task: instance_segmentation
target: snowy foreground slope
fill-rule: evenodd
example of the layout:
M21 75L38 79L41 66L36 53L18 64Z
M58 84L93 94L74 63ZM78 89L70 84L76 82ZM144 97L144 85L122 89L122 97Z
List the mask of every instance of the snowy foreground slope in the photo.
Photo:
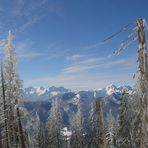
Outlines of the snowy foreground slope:
M123 92L125 91L131 94L133 90L130 86L123 86L117 87L114 85L110 85L106 87L101 89L84 91L74 92L71 91L63 87L46 87L48 88L42 87L35 88L33 87L29 87L24 89L24 95L25 99L24 106L36 119L37 114L42 122L45 123L50 112L51 104L52 99L57 98L61 100L62 107L61 110L63 117L63 124L66 126L70 125L69 124L72 113L77 111L77 107L80 103L81 104L84 118L89 114L90 108L92 103L97 99L98 99L103 103L104 109L104 115L106 116L110 109L111 109L115 117L118 115L118 112L120 100L121 97Z

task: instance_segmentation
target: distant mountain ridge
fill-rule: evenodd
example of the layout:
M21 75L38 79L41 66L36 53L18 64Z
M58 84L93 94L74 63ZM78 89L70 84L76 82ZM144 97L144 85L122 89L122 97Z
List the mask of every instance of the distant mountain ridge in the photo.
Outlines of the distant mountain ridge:
M54 87L56 86L48 87L43 87L43 86L35 88L36 87L31 87L25 88L23 92L24 94L24 98L28 101L48 101L55 97L59 97L60 96L66 100L67 99L70 97L70 99L74 98L75 100L76 98L89 100L97 98L111 98L109 99L118 104L119 104L119 98L124 91L129 92L127 93L131 94L133 90L132 87L128 86L120 86L118 87L113 84L110 85L107 86L107 87L94 90L92 90L80 91L76 93L71 91L70 90L63 87Z
M23 90L24 98L28 101L44 101L48 100L54 96L56 96L60 94L60 95L65 93L69 92L69 90L63 87L54 87L56 86L48 87L42 87L44 86L38 87L30 87L32 86L28 87Z

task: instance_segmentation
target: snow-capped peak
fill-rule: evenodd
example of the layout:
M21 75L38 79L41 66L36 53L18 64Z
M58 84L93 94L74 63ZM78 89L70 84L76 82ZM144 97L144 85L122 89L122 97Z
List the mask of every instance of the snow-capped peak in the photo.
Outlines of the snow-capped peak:
M46 88L42 87L37 87L36 90L36 92L39 96L44 94L47 90Z
M108 95L110 95L116 92L119 92L118 88L114 85L112 83L110 86L109 84L106 88L106 91Z

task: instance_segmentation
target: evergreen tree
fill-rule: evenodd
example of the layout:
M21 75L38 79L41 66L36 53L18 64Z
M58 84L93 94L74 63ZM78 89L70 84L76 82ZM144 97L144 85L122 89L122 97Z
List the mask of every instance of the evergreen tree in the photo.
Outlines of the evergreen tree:
M131 105L129 101L131 98L131 97L128 93L124 92L121 99L120 110L119 125L118 133L117 135L118 139L117 140L117 144L119 148L135 148L133 147L132 138L132 115L131 108L130 104Z
M95 108L94 101L91 105L91 106L88 119L88 123L87 132L86 139L87 143L86 141L87 145L87 148L94 148L95 147L94 145L95 141L94 143L95 131L95 126L96 126L95 122L96 124L95 119L96 119L95 116Z
M20 117L19 110L19 103L22 98L22 82L19 77L17 70L16 61L16 57L14 51L13 52L12 35L10 31L9 32L9 33L5 43L4 52L4 62L2 88L3 100L5 103L4 115L6 116L5 129L5 133L7 141L8 144L5 144L7 148L13 148L13 147L18 145L22 145L22 148L25 148L25 144L23 144L24 142L22 138L23 136L23 131ZM5 98L5 102L4 100ZM6 130L7 128L7 132Z
M73 118L71 122L72 135L71 138L71 147L74 148L83 148L84 146L84 136L85 136L83 132L83 124L82 115L80 103L77 108L77 112L75 113L73 113Z
M46 140L48 140L47 135L48 137L47 132L44 126L40 125L38 135L38 139L37 137L38 143L38 147L41 148L47 148L48 141Z
M141 105L139 97L140 99L140 97L138 92L136 92L133 96L133 99L131 103L132 105L132 114L131 112L132 116L131 123L132 127L131 132L131 137L132 143L134 148L137 147L141 148L140 147L141 143L141 138L143 134L142 125L142 120L141 115L142 117ZM137 89L135 90L137 91Z
M110 110L107 117L107 135L108 147L111 148L115 148L116 144L116 140L117 136L116 138L117 134L117 123L114 116L112 114L111 108Z
M46 147L51 148L60 148L62 146L62 142L61 133L62 126L61 121L62 123L61 119L60 104L60 100L56 98L57 99L54 99L52 103L52 107L50 111L50 115L49 115L47 124L48 138L48 146Z

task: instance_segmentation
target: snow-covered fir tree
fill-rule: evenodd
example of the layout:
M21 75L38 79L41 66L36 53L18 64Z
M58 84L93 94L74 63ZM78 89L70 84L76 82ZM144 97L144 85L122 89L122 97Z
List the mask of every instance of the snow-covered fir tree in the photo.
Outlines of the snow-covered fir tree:
M120 108L119 125L119 127L117 137L117 146L120 148L120 147L125 148L129 148L127 147L134 148L132 140L132 130L133 126L132 125L133 115L132 111L133 107L133 104L131 104L132 96L125 92L123 92L121 99Z
M107 136L108 147L111 148L115 148L116 146L117 131L117 127L118 125L116 120L112 113L112 110L110 109L108 114L107 117L107 132L106 136Z
M77 108L77 112L75 113L73 113L71 124L72 135L71 138L71 147L74 148L80 148L84 147L84 137L85 135L83 129L83 122L81 108L81 104L79 104Z
M1 67L1 80L2 78L1 84L3 107L4 111L5 121L4 125L5 130L1 131L4 133L2 138L4 139L3 143L2 143L4 147L8 148L12 148L17 146L21 146L22 148L26 148L25 140L23 130L21 121L21 117L19 109L19 103L22 98L22 82L19 77L17 70L16 61L16 56L13 49L12 39L12 35L10 31L9 32L9 33L4 45L4 61Z
M140 98L137 88L135 92L132 96L133 99L132 99L130 103L131 105L131 113L130 111L131 119L131 142L134 148L136 147L140 147L141 143L142 131L142 126L141 113L143 113L139 110L141 110L141 106L140 103L141 105L139 98Z
M61 114L60 107L61 109L60 104L60 99L56 98L54 100L53 98L52 105L48 119L47 126L48 136L47 138L48 144L47 148L58 148L62 147L62 141L61 132L62 126L61 122L62 124Z
M94 146L95 141L94 143L95 132L95 128L96 124L95 120L96 122L95 118L96 120L95 115L95 105L93 101L91 104L90 111L88 117L89 115L88 120L88 124L86 136L87 146L89 148L93 148Z

